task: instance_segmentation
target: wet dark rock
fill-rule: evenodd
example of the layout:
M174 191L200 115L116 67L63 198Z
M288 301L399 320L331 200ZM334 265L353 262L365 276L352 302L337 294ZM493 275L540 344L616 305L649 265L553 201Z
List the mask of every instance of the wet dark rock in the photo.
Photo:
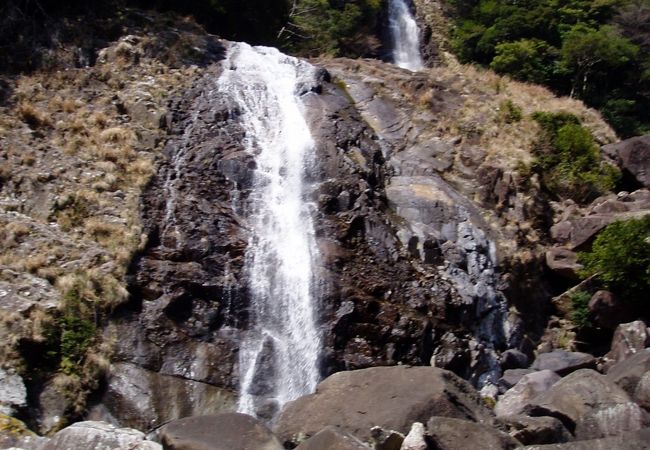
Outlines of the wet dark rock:
M283 446L272 433L263 423L248 415L237 413L225 413L217 415L190 417L170 422L160 429L160 440L165 450L230 450L234 449L247 450L283 450Z
M427 434L435 449L443 450L459 450L474 449L497 450L505 450L514 449L520 447L521 443L509 435L486 425L482 424L454 418L442 417L432 417L427 423Z
M430 367L393 366L372 368L349 372L339 372L319 384L316 393L289 403L285 406L275 426L276 433L284 441L292 441L301 435L311 436L328 425L335 426L365 441L369 441L371 428L377 426L385 430L394 430L403 434L408 433L413 422L423 422L433 415L453 417L472 420L490 420L491 414L477 394L468 384L450 372Z
M540 354L531 366L532 369L539 370L551 370L562 376L566 375L576 370L586 368L595 368L596 364L596 358L592 355L580 352L570 352L562 350L555 350L551 352Z
M570 441L573 437L569 431L564 426L561 421L556 418L547 416L533 417L522 415L500 417L497 421L497 427L503 430L523 444L525 445L544 444L561 443Z
M296 447L296 450L370 450L371 448L363 443L353 436L345 432L334 427L328 426L313 436Z
M589 318L593 323L607 329L615 329L620 324L627 322L635 316L635 309L632 305L617 298L614 294L609 291L603 290L599 290L593 294L588 304Z
M519 369L528 367L529 363L528 356L524 353L516 349L509 349L501 354L501 368L505 371L511 369Z

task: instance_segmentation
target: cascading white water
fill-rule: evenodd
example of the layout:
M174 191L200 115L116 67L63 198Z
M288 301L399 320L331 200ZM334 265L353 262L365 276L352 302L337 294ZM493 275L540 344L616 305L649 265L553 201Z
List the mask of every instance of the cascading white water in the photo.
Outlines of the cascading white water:
M400 67L414 71L424 68L424 66L420 52L419 30L416 22L405 0L389 0L389 27L392 43L392 47L393 63Z
M255 156L256 168L251 192L248 200L251 225L251 235L246 256L246 267L251 297L250 324L240 348L240 397L238 407L240 412L269 417L284 403L313 391L319 379L318 360L321 345L315 317L316 297L313 268L318 255L309 204L305 199L303 176L313 157L314 142L303 114L300 92L309 92L316 83L316 69L307 63L285 55L272 48L254 47L241 43L231 44L223 73L217 82L217 89L234 99L245 135L244 144L247 150Z

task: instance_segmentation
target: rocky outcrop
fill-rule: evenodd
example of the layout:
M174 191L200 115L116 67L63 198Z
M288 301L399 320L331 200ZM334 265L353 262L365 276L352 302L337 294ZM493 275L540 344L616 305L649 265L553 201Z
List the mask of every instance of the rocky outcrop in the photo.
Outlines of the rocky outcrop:
M159 431L160 439L165 450L202 450L206 449L219 450L239 449L244 450L283 450L283 446L263 423L247 415L236 413L224 413L219 415L191 417L170 422Z
M615 329L610 351L604 356L604 366L605 370L622 361L644 350L650 343L650 336L646 324L642 321L638 320L633 322L621 324Z
M27 406L27 401L26 396L27 394L25 386L21 377L14 373L10 373L0 368L0 414L7 415L11 415L17 412L17 409L24 408Z
M650 429L644 429L634 432L629 432L622 436L599 439L591 439L572 442L564 444L539 445L524 447L527 450L609 450L613 449L622 450L631 450L646 449L650 448Z
M482 401L468 384L450 372L430 367L395 366L337 373L319 384L316 393L286 404L275 426L275 431L282 441L295 441L302 436L312 436L327 426L334 426L368 442L371 437L371 428L378 426L385 429L407 434L414 422L425 422L432 416L443 416L464 419L490 421L491 414Z
M556 418L547 416L533 417L522 415L500 417L497 422L497 427L502 429L524 445L560 443L571 441L573 437L569 431L564 426L561 421Z

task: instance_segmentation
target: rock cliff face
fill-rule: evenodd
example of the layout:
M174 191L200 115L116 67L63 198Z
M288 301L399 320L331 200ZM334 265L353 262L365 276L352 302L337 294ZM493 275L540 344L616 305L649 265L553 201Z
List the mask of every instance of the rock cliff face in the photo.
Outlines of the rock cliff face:
M518 302L518 292L528 283L537 282L537 298L544 298L544 283L533 271L540 261L534 256L537 237L529 222L538 220L539 205L508 165L489 148L482 148L479 128L498 123L498 116L454 117L456 109L467 107L467 90L481 88L462 77L457 87L436 72L415 74L372 61L321 60L316 88L300 93L316 144L315 164L305 178L312 190L307 195L315 203L314 224L322 261L316 271L322 284L319 319L324 337L321 373L325 376L338 371L393 364L434 365L453 370L490 394L501 374L500 352L513 348L521 367L532 357L532 340L541 335L543 303ZM142 198L143 222L148 244L131 267L131 303L120 309L104 334L115 343L114 364L103 395L90 417L116 420L127 427L150 428L177 416L233 408L238 384L238 351L242 332L248 328L248 275L243 271L245 251L252 227L245 213L256 161L244 148L241 117L231 96L215 91L215 81L225 68L219 62L206 71L202 79L174 101L165 120L168 136L163 160ZM529 322L520 319L519 303Z

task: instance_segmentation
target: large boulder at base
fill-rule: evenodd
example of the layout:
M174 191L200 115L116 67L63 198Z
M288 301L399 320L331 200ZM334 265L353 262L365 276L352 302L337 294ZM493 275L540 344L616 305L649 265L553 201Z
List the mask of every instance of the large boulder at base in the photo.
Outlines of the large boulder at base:
M641 351L650 344L650 336L648 333L646 325L643 321L638 320L630 323L620 324L615 331L612 340L611 349L605 356L604 368L608 369L615 364L624 360Z
M576 370L584 368L595 368L596 360L592 355L586 353L576 352L570 352L563 350L555 350L548 353L543 353L538 356L530 368L537 370L551 370L562 376L566 375Z
M547 391L536 397L526 408L526 412L532 416L549 416L559 418L566 427L576 435L585 438L603 437L643 428L645 423L645 416L637 405L631 402L630 397L620 388L606 377L593 370L587 369L581 369L560 380Z
M270 430L260 421L248 415L239 413L222 413L224 414L190 417L173 421L160 428L160 439L165 450L283 450L284 448Z
M625 433L624 435L598 439L591 439L560 444L544 445L537 445L524 447L523 450L645 450L650 449L650 428L646 428L635 432Z
M330 426L325 428L309 439L301 443L295 450L371 450L371 448L363 443L353 436L343 431Z
M550 370L544 370L523 376L520 381L500 398L495 407L495 414L499 417L501 416L514 415L521 413L527 404L538 395L546 391L553 385L560 380L560 376Z
M650 349L644 349L632 356L612 366L607 373L607 378L627 392L631 396L633 396L640 380L646 372L650 370Z
M162 450L161 445L145 439L145 434L137 430L126 428L118 428L105 422L89 421L76 423L56 433L42 448L42 450L57 450L80 449L107 450Z
M602 148L605 153L616 161L619 165L633 176L641 184L646 187L650 188L650 135L645 135L631 138L618 143L606 145Z
M561 443L570 441L572 437L571 433L565 428L561 421L553 417L544 416L536 417L531 417L523 415L509 416L499 418L497 422L497 426L519 441L524 445Z
M427 434L437 450L467 450L471 449L492 450L502 450L513 449L521 447L521 443L512 437L505 433L489 426L469 421L444 417L432 417L427 423Z
M276 434L284 441L294 441L301 435L312 436L325 427L331 425L348 432L366 442L370 442L372 428L377 426L407 434L414 422L425 422L432 416L444 416L472 420L491 420L492 415L474 389L466 382L451 372L442 369L430 367L391 366L336 373L319 384L315 393L298 399L285 405L275 427Z

